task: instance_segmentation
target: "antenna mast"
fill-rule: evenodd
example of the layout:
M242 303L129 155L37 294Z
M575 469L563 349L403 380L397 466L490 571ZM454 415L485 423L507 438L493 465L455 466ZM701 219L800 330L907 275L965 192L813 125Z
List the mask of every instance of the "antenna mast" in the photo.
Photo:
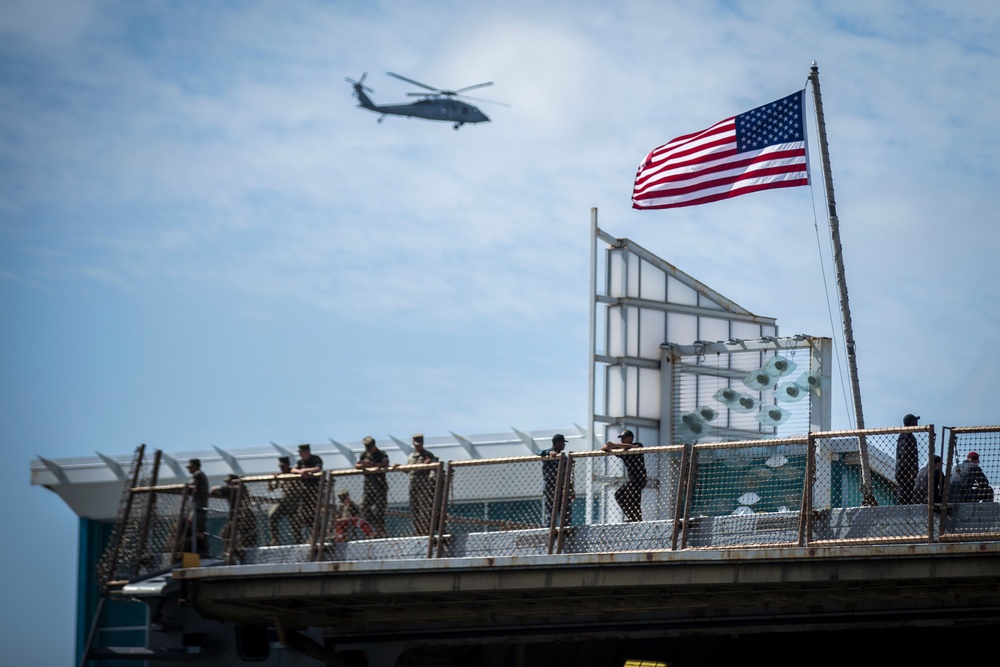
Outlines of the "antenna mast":
M808 79L812 85L818 130L822 165L826 189L829 222L844 331L849 374L856 418L856 427L861 430L865 428L856 357L852 322L848 296L837 212L821 96L818 67L814 60ZM865 435L860 435L859 440L859 452L861 460L861 478L863 505L870 506L878 504L873 495L869 459Z

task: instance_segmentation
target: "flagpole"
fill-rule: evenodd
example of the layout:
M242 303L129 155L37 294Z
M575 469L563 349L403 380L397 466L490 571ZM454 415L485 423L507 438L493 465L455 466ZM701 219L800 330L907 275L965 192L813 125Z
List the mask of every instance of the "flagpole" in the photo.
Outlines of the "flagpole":
M818 66L814 60L808 79L812 84L819 139L822 165L826 189L829 222L844 331L849 374L856 418L856 428L861 430L865 428L856 357L852 321L848 297L838 219L835 200L832 173L821 97ZM861 462L862 503L866 506L878 505L873 493L869 459L866 438L862 434L859 438L859 451Z

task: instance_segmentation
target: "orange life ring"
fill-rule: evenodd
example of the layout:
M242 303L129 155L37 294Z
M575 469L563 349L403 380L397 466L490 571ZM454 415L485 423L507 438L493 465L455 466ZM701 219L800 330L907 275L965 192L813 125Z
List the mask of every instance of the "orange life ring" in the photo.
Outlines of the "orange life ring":
M369 523L360 517L351 516L353 517L344 517L336 519L335 528L335 542L344 542L349 540L348 535L351 528L359 528L366 538L372 537L373 531Z

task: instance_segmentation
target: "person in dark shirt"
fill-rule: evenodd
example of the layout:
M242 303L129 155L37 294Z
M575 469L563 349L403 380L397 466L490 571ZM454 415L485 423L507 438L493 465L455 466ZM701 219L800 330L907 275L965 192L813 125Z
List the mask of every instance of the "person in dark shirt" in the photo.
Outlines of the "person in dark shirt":
M994 492L985 474L979 464L979 453L972 451L967 454L966 460L958 465L955 471L957 479L957 496L961 502L992 502L994 498Z
M303 539L302 534L304 528L306 535L310 535L315 518L315 514L318 501L320 476L319 475L322 471L323 463L320 457L311 453L311 445L302 443L298 448L299 452L299 457L294 468L290 470L290 474L296 474L302 476L302 483L295 486L300 495L293 521L294 540L297 542L308 541L308 538Z
M913 492L913 499L915 503L926 503L928 499L928 468L925 464L916 474L914 483L912 488ZM932 482L933 486L933 504L941 504L943 495L944 475L942 469L942 460L940 456L934 455L933 460Z
M543 524L548 527L551 521L555 496L560 459L564 457L563 451L566 443L564 435L557 434L552 437L552 447L543 451L539 454L544 460L542 464L544 511Z
M375 439L371 436L366 436L363 441L365 449L355 465L355 469L381 471L381 474L368 474L364 475L363 493L361 505L362 517L372 526L374 538L383 538L387 536L385 528L385 516L387 505L388 486L384 470L389 467L389 456L377 447Z
M914 484L917 478L918 466L918 455L917 442L913 433L901 433L897 440L895 475L896 480L895 497L895 505L915 504L914 491ZM903 419L903 426L917 426L920 417L912 414L906 414ZM926 481L923 486L926 488Z
M642 521L642 510L641 506L642 490L646 486L647 477L643 454L638 454L632 455L619 455L626 469L628 479L613 495L626 516L626 522L637 522ZM619 443L607 442L601 449L606 452L618 451L625 452L643 447L642 443L634 442L634 434L627 429L622 431Z
M203 555L207 555L207 537L206 528L209 491L209 485L207 477L201 469L201 461L197 458L192 458L187 465L187 470L192 476L188 483L192 493L193 518L194 520L192 532L194 539L192 548Z

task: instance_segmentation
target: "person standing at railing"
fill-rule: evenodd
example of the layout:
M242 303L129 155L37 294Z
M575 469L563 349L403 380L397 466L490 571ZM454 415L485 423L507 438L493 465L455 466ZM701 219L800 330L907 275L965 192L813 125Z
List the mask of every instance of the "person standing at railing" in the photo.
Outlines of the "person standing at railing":
M615 499L625 514L626 522L637 522L642 521L642 510L641 505L642 491L645 487L647 482L647 475L643 455L639 454L629 455L618 455L625 467L628 479L614 494ZM634 441L634 435L630 430L626 429L621 432L619 443L607 442L600 450L607 452L619 451L624 452L644 447L642 444Z
M544 460L542 464L543 490L544 512L542 519L545 526L549 526L551 522L560 460L566 456L562 453L566 443L564 435L556 433L551 439L552 447L539 453Z
M301 485L297 487L299 494L299 501L293 524L294 539L298 542L303 541L302 530L304 527L308 536L311 532L311 527L314 521L318 501L320 478L318 474L322 472L323 464L322 459L317 455L311 453L311 446L307 444L299 444L299 458L296 465L290 472L301 476L302 480Z
M187 465L187 469L192 476L188 482L192 494L193 524L191 533L193 538L192 549L203 555L207 555L206 530L209 490L209 485L207 477L201 468L201 461L197 458L192 458Z
M916 502L914 495L914 484L918 475L918 450L916 438L913 433L901 433L897 440L895 474L896 484L894 501L896 505L912 504ZM912 414L906 414L903 419L903 426L917 426L920 417ZM924 487L926 493L926 481Z
M434 470L411 470L409 474L409 498L414 526L414 535L428 535L430 531L430 523L435 481ZM408 465L436 463L440 459L424 447L424 434L413 434L412 439L413 449L406 460Z
M359 470L380 470L380 474L366 474L364 477L363 494L361 506L362 517L372 526L374 538L382 538L387 536L385 528L385 516L387 505L388 486L384 470L389 467L389 457L385 452L377 448L375 439L371 436L366 436L363 441L365 448L354 467Z

